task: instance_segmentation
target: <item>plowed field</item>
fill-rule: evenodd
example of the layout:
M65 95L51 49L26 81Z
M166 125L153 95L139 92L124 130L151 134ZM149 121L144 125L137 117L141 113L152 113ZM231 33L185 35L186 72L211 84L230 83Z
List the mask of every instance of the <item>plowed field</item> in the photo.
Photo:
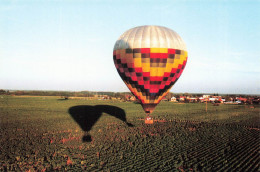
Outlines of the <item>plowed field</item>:
M180 104L168 102L161 102L152 115L156 122L151 125L145 125L143 120L145 115L140 105L130 102L72 99L74 100L60 100L55 97L24 97L0 96L0 171L51 171L55 170L96 171L194 171L258 171L260 162L260 122L259 105L254 106L242 105L226 105L214 106L208 103L208 111L205 113L205 103L192 103Z

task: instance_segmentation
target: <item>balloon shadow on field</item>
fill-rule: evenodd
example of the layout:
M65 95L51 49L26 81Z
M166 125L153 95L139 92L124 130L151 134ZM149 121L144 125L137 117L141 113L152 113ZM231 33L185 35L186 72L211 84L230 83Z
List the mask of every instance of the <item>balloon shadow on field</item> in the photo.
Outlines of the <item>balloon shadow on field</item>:
M79 125L84 132L85 130L85 134L82 139L83 142L90 142L92 141L91 136L89 133L89 132L91 129L99 119L101 117L102 113L106 113L111 116L113 116L119 119L124 122L127 126L132 127L134 126L132 124L127 122L126 117L125 111L119 107L107 105L98 105L94 106L86 105L80 105L78 106L74 106L70 108L68 110L71 116Z

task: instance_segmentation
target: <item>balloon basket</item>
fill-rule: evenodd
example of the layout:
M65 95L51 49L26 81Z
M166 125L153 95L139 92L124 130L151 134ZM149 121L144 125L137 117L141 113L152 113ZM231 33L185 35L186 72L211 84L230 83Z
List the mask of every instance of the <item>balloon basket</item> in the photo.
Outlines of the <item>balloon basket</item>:
M145 124L153 124L154 122L154 120L149 116L148 115L145 119Z

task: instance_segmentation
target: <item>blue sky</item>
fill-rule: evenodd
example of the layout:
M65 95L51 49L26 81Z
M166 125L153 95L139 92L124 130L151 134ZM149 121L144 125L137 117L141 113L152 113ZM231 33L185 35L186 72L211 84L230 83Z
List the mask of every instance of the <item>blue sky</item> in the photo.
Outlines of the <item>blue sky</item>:
M115 69L112 56L114 44L120 35L130 28L143 25L161 25L172 29L178 33L186 43L189 57L186 67L181 77L171 90L171 92L212 93L223 93L260 94L260 1L196 1L179 1L175 0L163 1L139 1L107 0L71 1L0 1L0 89L49 90L62 90L79 91L83 90L96 91L129 91Z

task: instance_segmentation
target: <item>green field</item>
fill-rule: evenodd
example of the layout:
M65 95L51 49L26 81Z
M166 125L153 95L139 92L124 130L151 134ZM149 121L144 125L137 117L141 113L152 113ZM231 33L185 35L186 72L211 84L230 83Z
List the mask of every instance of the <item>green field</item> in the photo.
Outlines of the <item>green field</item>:
M169 102L161 102L152 115L156 122L152 125L145 125L143 120L145 116L140 104L136 104L132 102L122 102L110 100L61 100L57 97L34 97L0 96L0 171L51 171L55 170L96 171L221 171L259 171L260 129L259 105L252 106L246 105L226 105L214 106L208 103L208 111L206 112L204 103L191 103L181 104ZM84 123L89 128L84 128ZM87 135L89 140L84 140ZM89 129L88 134L84 132ZM92 116L91 120L87 115Z

